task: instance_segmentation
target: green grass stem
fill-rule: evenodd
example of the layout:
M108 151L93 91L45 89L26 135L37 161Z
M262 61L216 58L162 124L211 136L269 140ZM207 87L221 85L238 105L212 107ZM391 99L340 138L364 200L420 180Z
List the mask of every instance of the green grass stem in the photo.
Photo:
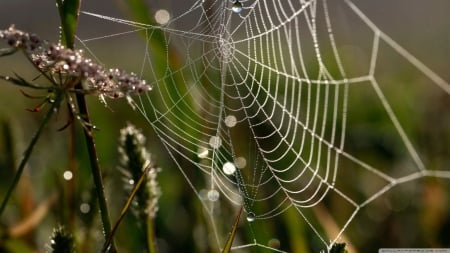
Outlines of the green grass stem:
M111 235L111 228L110 217L106 200L106 196L104 191L104 187L101 170L98 161L98 157L94 139L92 134L93 126L90 119L86 100L83 94L76 94L76 102L78 106L79 112L86 126L84 129L84 135L87 147L91 170L96 191L103 227L105 242ZM61 41L69 48L74 48L74 39L78 21L79 11L81 4L81 0L56 0L61 21L62 36ZM78 83L74 88L81 90L83 89L81 83ZM112 252L116 251L114 244L111 243L110 251Z
M20 179L24 169L38 140L39 139L44 128L47 124L61 102L65 94L59 93L55 98L54 104L53 102L50 108L47 112L38 129L33 136L30 143L25 151L22 159L17 171L11 184L4 198L0 207L0 217L5 209L8 202L10 198Z

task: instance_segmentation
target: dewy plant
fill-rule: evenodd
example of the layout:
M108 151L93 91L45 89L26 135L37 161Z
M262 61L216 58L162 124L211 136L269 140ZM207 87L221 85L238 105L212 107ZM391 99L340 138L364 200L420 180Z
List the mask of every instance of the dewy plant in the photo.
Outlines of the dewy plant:
M33 34L17 29L12 25L8 29L0 30L0 38L9 46L0 50L0 56L6 56L18 52L22 52L39 74L38 78L46 79L46 85L36 84L34 80L30 82L18 74L14 76L0 76L4 80L20 87L45 92L41 97L32 96L24 91L21 92L27 97L34 98L41 98L42 102L29 111L36 112L40 111L47 105L51 105L25 152L14 178L1 202L0 211L1 217L30 157L32 151L44 128L55 113L59 111L63 104L66 102L70 119L60 130L64 129L72 123L75 118L80 121L85 130L85 134L88 140L87 144L90 154L91 166L102 218L105 240L110 241L112 237L108 211L104 194L101 172L97 162L96 153L91 131L95 128L90 122L85 105L81 104L79 98L91 94L98 95L101 101L105 102L105 98L120 98L149 91L153 88L135 74L116 69L106 69L101 65L84 56L82 50L74 50L59 43L50 43ZM107 246L114 251L114 244ZM74 95L79 105L75 104ZM131 195L130 200L135 196Z

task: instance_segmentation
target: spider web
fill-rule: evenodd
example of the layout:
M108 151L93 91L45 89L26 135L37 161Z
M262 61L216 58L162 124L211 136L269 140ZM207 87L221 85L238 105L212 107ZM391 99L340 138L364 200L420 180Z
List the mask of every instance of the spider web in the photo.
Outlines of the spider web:
M378 27L353 1L301 0L278 1L260 0L241 0L242 10L232 1L200 1L184 1L177 9L169 10L171 17L166 24L140 23L85 11L81 18L114 27L92 36L80 36L79 41L89 51L92 43L145 34L145 45L137 51L137 71L155 88L149 93L129 101L154 130L178 169L201 204L209 221L213 241L219 249L223 246L237 209L243 205L247 218L247 229L251 235L237 235L233 249L243 251L254 246L283 252L287 246L278 248L254 231L273 226L286 219L295 224L305 224L317 245L316 249L330 249L334 243L342 241L352 243L351 236L359 227L351 227L368 206L378 212L380 197L405 184L406 195L411 197L423 177L450 179L449 166L422 149L411 124L418 113L413 101L424 90L429 90L449 101L450 84ZM369 105L379 118L371 119L364 107ZM379 140L380 147L363 144L365 139ZM447 106L441 116L447 125L449 111ZM401 78L398 71L412 73L413 77ZM434 144L445 147L443 157L449 156L447 144ZM268 238L279 236L268 232ZM133 48L133 44L120 49Z

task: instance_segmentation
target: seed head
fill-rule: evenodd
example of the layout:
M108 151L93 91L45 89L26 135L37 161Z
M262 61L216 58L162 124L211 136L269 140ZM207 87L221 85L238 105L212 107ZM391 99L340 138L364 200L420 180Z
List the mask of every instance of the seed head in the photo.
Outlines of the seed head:
M154 218L158 210L158 202L161 192L157 179L157 174L160 170L151 163L151 158L150 154L145 147L146 138L134 125L128 124L129 125L121 130L120 139L119 152L121 156L121 165L125 184L129 191L134 186L135 181L137 183L146 167L146 166L150 166L144 182L141 188L137 192L133 209L136 215L140 218L144 218L147 216Z
M75 252L74 239L72 235L69 232L68 233L64 227L59 226L53 230L53 232L50 238L50 246L49 253L71 253Z

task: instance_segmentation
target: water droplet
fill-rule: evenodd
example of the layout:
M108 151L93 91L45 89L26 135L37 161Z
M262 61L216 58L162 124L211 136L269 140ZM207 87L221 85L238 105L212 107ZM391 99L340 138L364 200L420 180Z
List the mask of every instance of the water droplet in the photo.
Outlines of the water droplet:
M267 246L269 246L271 248L276 248L276 249L280 248L280 242L277 238L273 238L269 240Z
M73 173L70 171L65 171L63 174L64 179L68 181L72 179L73 177Z
M129 179L128 183L131 185L134 185L135 181L133 179Z
M237 120L235 116L233 115L229 115L225 118L224 122L225 120L225 124L226 126L231 128L232 127L236 126L237 122Z
M223 165L222 169L225 174L230 175L234 174L236 170L236 166L232 163L231 162L227 162Z
M253 212L249 212L247 215L247 218L246 218L248 222L252 222L255 221L256 217L254 213Z
M87 214L90 210L90 205L87 203L82 203L79 208L81 212L82 213Z
M214 189L212 189L208 191L207 196L210 201L217 201L219 199L219 195L220 195L218 191Z
M232 7L232 11L235 13L239 13L241 12L243 8L242 3L238 0L237 0L233 3Z
M207 158L209 153L208 149L204 148L201 148L198 153L198 155L197 153L198 158L202 159Z
M237 157L235 163L237 168L241 169L245 168L247 164L247 160L243 157Z
M212 136L209 141L209 145L214 149L218 149L222 144L222 142L220 138L221 137L216 136Z
M170 20L170 15L168 11L164 9L159 9L161 10L156 11L154 16L155 20L158 24L163 25L167 24Z

